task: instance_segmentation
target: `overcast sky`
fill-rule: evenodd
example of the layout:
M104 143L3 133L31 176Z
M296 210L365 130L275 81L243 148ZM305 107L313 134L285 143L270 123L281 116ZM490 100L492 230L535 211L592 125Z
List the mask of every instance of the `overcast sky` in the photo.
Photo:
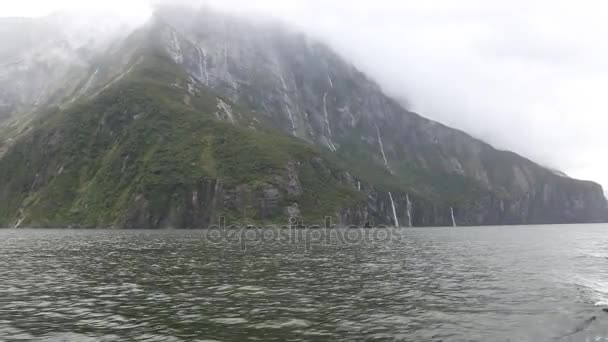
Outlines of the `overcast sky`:
M513 150L547 166L564 171L573 177L595 180L608 187L608 158L606 154L608 126L608 2L597 0L414 0L293 0L210 0L198 2L211 4L225 9L276 16L326 41L357 66L374 78L393 96L407 99L412 108L425 116L463 130L500 148ZM147 0L105 0L98 3L72 0L0 0L0 16L39 16L60 8L68 8L118 11L135 20L143 20L150 12Z

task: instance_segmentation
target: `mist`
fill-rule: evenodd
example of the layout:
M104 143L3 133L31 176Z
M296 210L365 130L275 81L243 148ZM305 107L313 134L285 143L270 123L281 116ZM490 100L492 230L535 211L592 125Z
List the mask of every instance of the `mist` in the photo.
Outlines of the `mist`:
M608 161L604 158L604 137L608 127L608 103L603 93L608 87L608 45L605 41L608 25L602 14L608 9L608 4L595 1L516 0L509 2L466 0L456 2L447 0L411 1L376 0L372 1L337 0L330 2L318 0L287 1L269 0L255 1L233 0L211 1L178 1L193 6L205 5L245 15L268 16L281 20L330 45L341 55L377 81L387 92L421 115L467 132L499 148L515 151L547 167L563 171L573 177L594 180L608 186ZM134 23L144 22L151 12L152 5L160 1L106 1L102 3L82 4L75 1L24 1L6 6L8 15L40 16L61 8L83 11L112 11Z

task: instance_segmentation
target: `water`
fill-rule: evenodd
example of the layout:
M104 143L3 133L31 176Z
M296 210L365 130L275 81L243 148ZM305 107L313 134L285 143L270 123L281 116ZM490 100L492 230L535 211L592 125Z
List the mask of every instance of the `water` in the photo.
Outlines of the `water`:
M236 243L228 241L210 242L203 231L146 231L0 230L0 341L326 341L330 340L429 341L608 341L608 314L601 309L608 306L608 225L582 226L419 229L393 229L393 238L326 245L279 241Z

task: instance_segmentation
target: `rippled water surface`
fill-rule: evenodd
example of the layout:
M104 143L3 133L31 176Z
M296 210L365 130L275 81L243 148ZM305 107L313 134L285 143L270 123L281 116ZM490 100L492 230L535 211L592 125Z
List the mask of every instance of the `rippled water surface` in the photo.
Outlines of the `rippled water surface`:
M608 304L608 225L583 226L423 229L395 229L393 238L361 242L306 245L302 242L269 241L240 244L227 241L210 243L202 231L152 231L0 230L0 341L332 341L378 340L384 341L608 341L608 314L602 311Z

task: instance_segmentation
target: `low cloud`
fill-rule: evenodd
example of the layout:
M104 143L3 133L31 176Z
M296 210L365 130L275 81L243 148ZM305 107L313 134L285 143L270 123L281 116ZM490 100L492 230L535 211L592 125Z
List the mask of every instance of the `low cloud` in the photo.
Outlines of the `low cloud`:
M608 10L608 4L595 1L518 0L507 2L478 0L450 1L433 0L427 1L332 1L330 5L320 0L288 2L281 5L270 0L248 5L241 1L215 3L220 7L269 14L295 24L301 29L326 41L343 55L377 80L387 92L399 99L405 99L412 109L427 117L466 131L502 149L513 150L546 166L563 171L574 177L596 180L608 186L608 161L603 156L608 143L604 141L608 128L608 102L604 93L608 86L608 46L605 42L608 26L602 14Z
M608 3L592 0L571 1L561 0L514 0L509 2L481 0L433 0L419 1L377 0L373 1L347 0L326 1L322 0L209 0L205 1L183 0L179 2L199 6L205 4L228 11L276 17L326 42L351 62L378 81L389 94L408 103L412 109L425 116L463 130L502 149L512 150L549 167L561 170L574 177L596 180L608 186L608 160L604 159L605 138L608 128L608 102L604 93L608 86L608 44L604 42L608 32L608 23L603 15L608 9ZM149 1L120 1L110 0L98 5L105 9L110 8L137 18ZM26 3L49 7L46 1L25 0ZM64 6L76 6L77 2L66 0Z

